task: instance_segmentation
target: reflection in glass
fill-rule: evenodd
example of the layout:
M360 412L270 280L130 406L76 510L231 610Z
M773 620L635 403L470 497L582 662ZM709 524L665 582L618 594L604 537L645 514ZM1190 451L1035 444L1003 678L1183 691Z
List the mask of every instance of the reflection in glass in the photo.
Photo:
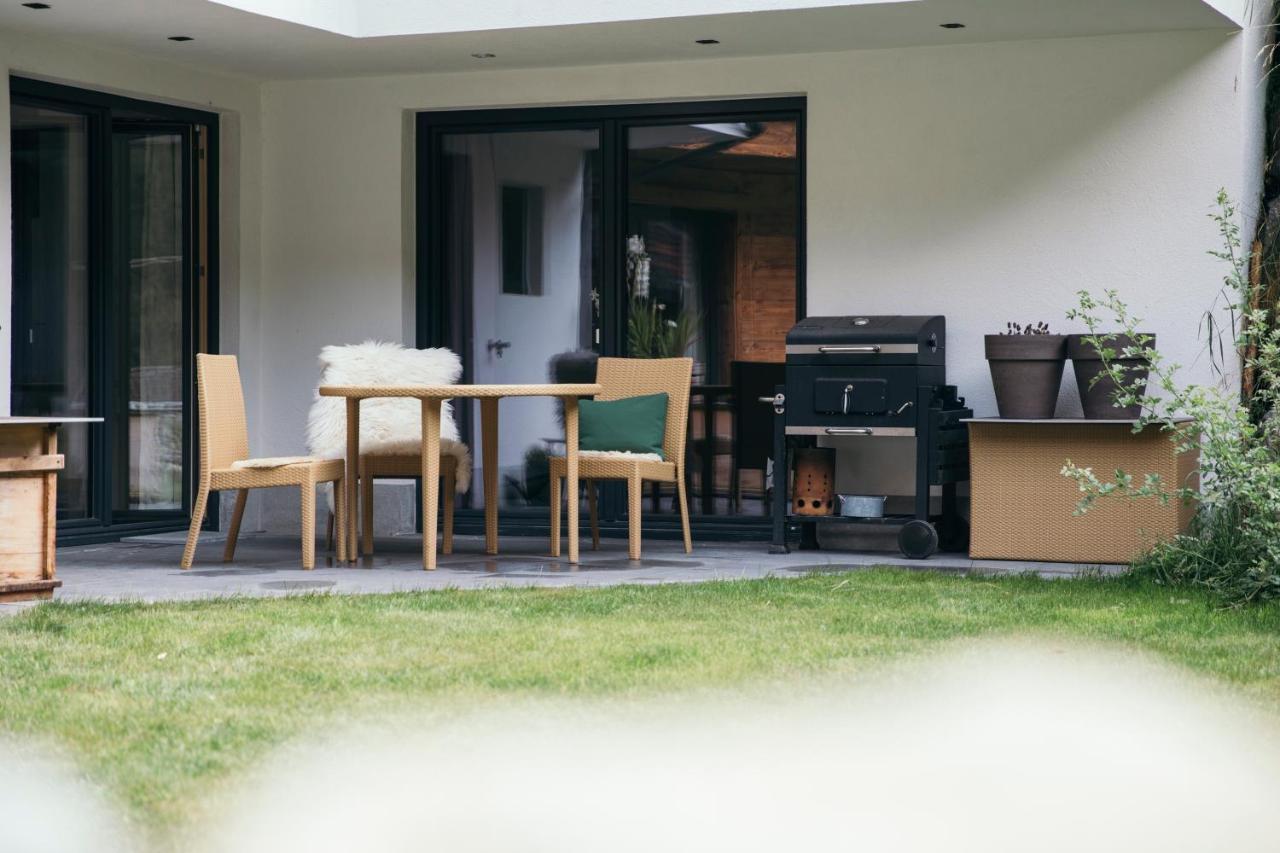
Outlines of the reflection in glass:
M784 360L784 337L796 318L798 195L798 161L794 120L696 123L631 127L627 133L627 353L637 357L691 356L695 361L688 461L692 490L691 510L705 514L763 514L769 447L765 432L754 428L769 412L756 398L771 394ZM652 510L673 511L674 497L668 488L665 498L655 491Z
M443 138L443 276L450 295L450 340L470 342L462 355L468 382L505 384L574 381L575 354L592 348L599 319L599 133L593 130L549 130L545 131L448 134ZM546 506L549 495L547 456L564 452L559 404L547 398L512 398L503 401L499 421L499 479L504 504L515 506ZM464 439L474 448L481 447L478 411ZM473 497L480 494L482 462L476 459Z
M12 412L16 415L86 416L90 414L88 343L89 289L88 117L78 114L14 102L11 109L11 169L13 248ZM65 457L65 469L58 474L58 517L81 518L90 515L89 426L69 423L59 430L59 450Z
M118 130L114 133L113 160L117 198L116 239L120 250L118 274L127 304L119 319L123 326L122 357L126 360L119 381L128 383L126 410L116 422L128 424L126 453L116 453L115 510L177 510L182 508L183 417L184 199L184 136L180 133Z

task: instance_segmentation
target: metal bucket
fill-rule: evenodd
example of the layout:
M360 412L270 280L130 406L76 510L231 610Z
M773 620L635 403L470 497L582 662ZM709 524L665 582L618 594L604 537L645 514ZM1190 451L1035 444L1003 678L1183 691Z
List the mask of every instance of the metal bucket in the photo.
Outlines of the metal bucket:
M886 496L876 496L841 494L838 497L840 514L846 517L869 518L879 518L884 516Z

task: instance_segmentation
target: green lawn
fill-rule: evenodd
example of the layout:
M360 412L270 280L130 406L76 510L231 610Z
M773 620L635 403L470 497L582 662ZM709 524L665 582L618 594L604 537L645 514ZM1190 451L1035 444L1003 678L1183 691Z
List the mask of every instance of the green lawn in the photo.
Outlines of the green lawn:
M1032 633L1126 646L1147 652L1226 682L1259 700L1280 701L1280 606L1226 612L1198 594L1144 586L1128 579L1043 581L1032 578L973 578L886 570L805 578L602 589L454 591L355 597L304 597L153 605L51 604L0 621L0 724L11 732L43 736L67 747L94 780L121 799L140 826L163 832L182 827L212 788L312 723L359 714L484 702L513 695L630 697L693 689L730 688L821 673L856 672L957 639Z

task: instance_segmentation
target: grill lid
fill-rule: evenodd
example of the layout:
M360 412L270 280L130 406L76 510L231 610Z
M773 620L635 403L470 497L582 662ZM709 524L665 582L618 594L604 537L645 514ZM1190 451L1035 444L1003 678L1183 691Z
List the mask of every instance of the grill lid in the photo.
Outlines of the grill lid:
M925 350L932 348L941 349L945 344L945 318L941 316L867 315L808 317L797 324L787 333L786 344L791 345L905 343L919 345Z

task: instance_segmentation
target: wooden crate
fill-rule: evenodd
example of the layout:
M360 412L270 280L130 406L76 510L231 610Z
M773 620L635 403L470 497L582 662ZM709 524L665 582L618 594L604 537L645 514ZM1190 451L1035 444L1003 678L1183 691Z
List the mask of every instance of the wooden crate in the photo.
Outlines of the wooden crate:
M51 597L53 590L61 584L55 577L56 493L56 473L64 467L64 457L56 452L56 423L42 419L0 418L0 602Z
M1120 468L1140 482L1147 473L1158 473L1169 490L1184 485L1196 486L1197 453L1178 454L1169 435L1153 426L1134 434L1132 421L1110 421L1059 419L1032 421L977 419L970 421L971 517L970 557L979 558L1105 564L1126 564L1156 542L1185 531L1195 508L1175 499L1164 505L1157 499L1101 498L1084 516L1072 514L1082 496L1077 483L1060 473L1067 460L1092 469L1106 482Z

